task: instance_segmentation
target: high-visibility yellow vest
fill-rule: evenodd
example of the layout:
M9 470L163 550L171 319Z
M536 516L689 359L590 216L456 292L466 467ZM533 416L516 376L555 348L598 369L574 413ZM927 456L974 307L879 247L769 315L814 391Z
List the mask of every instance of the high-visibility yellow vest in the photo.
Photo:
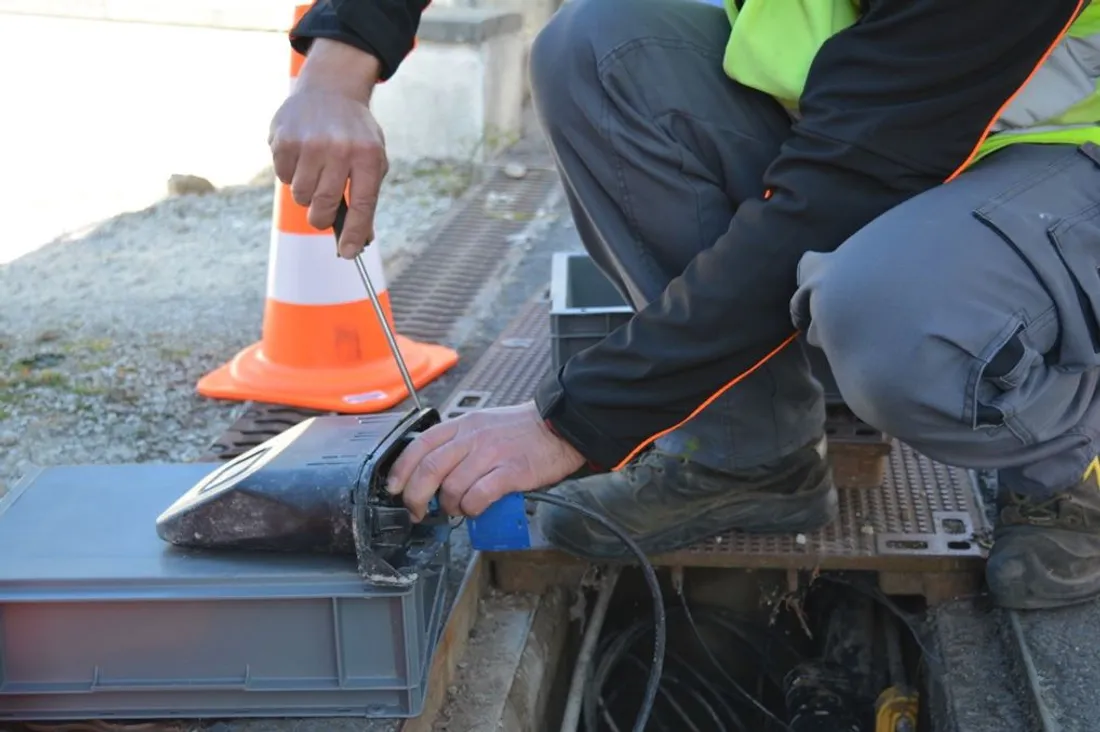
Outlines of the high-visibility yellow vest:
M780 0L776 2L748 1L740 11L733 0L723 1L732 28L722 63L727 76L770 95L797 117L798 104L812 61L826 40L859 19L859 0ZM1100 3L1093 2L1080 14L1062 40L994 124L992 132L982 144L974 161L1007 145L1020 142L1081 144L1100 141Z

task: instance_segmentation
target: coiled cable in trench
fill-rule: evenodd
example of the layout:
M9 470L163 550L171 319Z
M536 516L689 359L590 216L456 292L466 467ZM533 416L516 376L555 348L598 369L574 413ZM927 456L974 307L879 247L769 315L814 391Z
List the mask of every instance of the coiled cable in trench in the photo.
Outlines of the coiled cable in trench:
M554 494L543 492L531 492L523 494L528 501L546 503L573 511L595 522L615 535L637 559L653 600L653 613L654 635L653 654L645 692L633 728L633 732L644 732L649 721L660 685L663 671L666 648L667 621L663 595L653 566L636 542L620 527L607 517L587 507Z
M775 729L786 730L789 726L763 706L760 699L746 690L722 668L711 669L718 661L695 625L696 621L721 631L755 658L763 680L778 695L782 694L784 678L788 669L803 658L774 628L766 628L725 608L701 606L691 608L669 606L669 618L679 619L686 632L690 626L695 644L704 645L705 659L684 657L687 648L669 647L658 698L662 702L653 712L653 729L675 732L762 732ZM587 686L583 708L584 732L621 731L612 714L614 704L629 698L631 685L612 681L621 671L644 671L642 660L635 655L635 645L651 631L650 618L640 618L604 636L597 651L596 667ZM763 722L753 715L763 715Z

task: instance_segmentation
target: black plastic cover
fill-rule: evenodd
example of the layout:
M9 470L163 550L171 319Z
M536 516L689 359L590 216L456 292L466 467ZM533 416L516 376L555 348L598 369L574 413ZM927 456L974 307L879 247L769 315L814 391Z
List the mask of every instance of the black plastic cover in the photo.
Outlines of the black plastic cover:
M360 416L327 416L310 418L215 469L161 514L156 522L158 536L172 544L189 548L293 552L316 552L355 555L362 577L374 584L405 584L415 580L417 571L433 559L449 536L450 524L446 517L435 515L416 525L398 498L390 497L384 489L386 471L414 435L441 421L435 409Z

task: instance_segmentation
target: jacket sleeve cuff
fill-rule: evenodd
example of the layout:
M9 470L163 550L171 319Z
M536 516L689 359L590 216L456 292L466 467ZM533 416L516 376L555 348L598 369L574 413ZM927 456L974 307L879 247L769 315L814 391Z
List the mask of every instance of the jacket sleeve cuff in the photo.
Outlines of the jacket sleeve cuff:
M571 401L557 373L550 373L540 384L535 396L535 401L541 415L551 430L585 457L594 472L603 472L613 469L634 449L635 445L611 437L588 417L578 406Z
M414 44L413 37L405 41L397 32L390 32L391 42L384 37L387 32L384 21L374 23L381 28L373 32L365 32L350 21L362 20L354 15L345 19L346 11L342 13L327 3L316 2L290 30L289 38L292 49L303 55L307 55L314 39L323 38L337 41L354 47L377 58L380 65L379 82L384 82L393 76Z

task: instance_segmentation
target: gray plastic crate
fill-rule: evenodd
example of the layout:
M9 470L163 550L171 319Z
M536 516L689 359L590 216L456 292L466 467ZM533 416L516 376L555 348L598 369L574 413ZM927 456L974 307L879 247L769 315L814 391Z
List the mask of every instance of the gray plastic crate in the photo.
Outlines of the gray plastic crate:
M352 557L187 551L166 544L154 533L157 514L213 468L211 464L137 465L55 467L38 471L17 484L0 504L0 719L185 718L316 716L404 717L421 713L427 674L442 625L447 557L410 589L375 589L361 583Z
M586 253L558 252L553 255L551 285L551 347L553 368L556 372L573 355L597 343L613 330L630 320L634 310L622 297L614 286Z
M559 252L553 255L551 285L551 345L553 368L556 372L573 355L597 343L613 330L630 320L634 312L587 253ZM810 346L800 339L807 355L814 375L823 385L827 402L831 404L843 403L827 360L820 349Z

